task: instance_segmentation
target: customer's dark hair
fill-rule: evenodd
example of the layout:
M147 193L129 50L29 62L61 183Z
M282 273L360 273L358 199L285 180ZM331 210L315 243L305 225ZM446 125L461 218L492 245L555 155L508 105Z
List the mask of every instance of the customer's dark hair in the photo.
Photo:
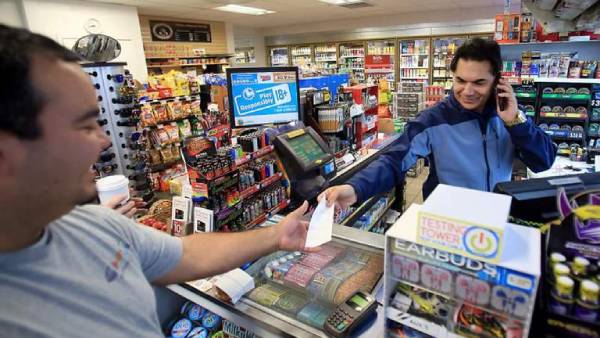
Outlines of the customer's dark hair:
M457 64L460 59L466 60L483 61L487 61L491 64L492 70L492 74L497 77L502 69L502 59L499 45L495 41L481 38L474 38L469 40L468 40L458 48L451 62L450 68L452 72L456 72Z
M35 87L31 80L31 62L33 57L37 55L46 58L52 58L69 62L80 61L79 57L50 38L30 32L24 29L15 28L0 24L0 130L11 133L22 139L35 139L41 136L41 129L38 123L38 116L45 102L45 98Z

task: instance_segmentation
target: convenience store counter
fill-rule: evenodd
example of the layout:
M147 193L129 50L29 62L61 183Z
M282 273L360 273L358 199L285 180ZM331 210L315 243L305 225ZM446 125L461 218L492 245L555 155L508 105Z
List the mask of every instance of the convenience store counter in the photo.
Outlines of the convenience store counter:
M245 296L235 305L224 302L209 292L205 293L194 287L194 281L185 284L169 285L167 288L174 293L201 306L214 313L262 337L328 337L323 331L307 324L289 315L260 304L249 298L250 293ZM334 224L332 243L347 248L374 253L381 256L383 261L384 236L350 227ZM347 180L355 173L365 167L371 162L384 150L388 148L400 135L392 135L375 143L372 148L362 152L361 157L345 168L341 169L330 182L331 185L343 184ZM351 337L379 337L383 335L384 324L383 326L384 317L382 304L383 278L379 278L372 290L372 295L377 295L378 303L377 313L362 324L354 331ZM262 271L262 266L253 270ZM246 272L253 271L252 265ZM259 264L262 259L253 264Z
M262 337L328 337L324 332L293 317L253 301L246 295L235 305L223 302L209 293L205 293L195 288L192 283L168 286L168 289L182 297L196 303L210 311ZM383 256L384 236L379 235L340 225L334 225L333 235L335 239L331 242L338 246L354 250L363 251ZM355 331L351 337L379 337L383 335L383 309L379 298L378 301L377 317L371 318ZM382 291L383 283L383 278L379 278L372 292L374 295Z

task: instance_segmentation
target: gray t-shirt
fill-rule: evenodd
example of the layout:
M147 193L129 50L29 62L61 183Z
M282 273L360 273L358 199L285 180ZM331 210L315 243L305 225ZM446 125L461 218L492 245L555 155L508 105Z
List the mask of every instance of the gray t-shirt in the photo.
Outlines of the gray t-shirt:
M182 253L181 240L140 225L109 209L98 206L87 205L76 208L66 215L47 226L41 239L31 246L18 251L0 254L0 336L5 337L139 337L163 337L158 318L155 298L150 282L170 271L180 260Z

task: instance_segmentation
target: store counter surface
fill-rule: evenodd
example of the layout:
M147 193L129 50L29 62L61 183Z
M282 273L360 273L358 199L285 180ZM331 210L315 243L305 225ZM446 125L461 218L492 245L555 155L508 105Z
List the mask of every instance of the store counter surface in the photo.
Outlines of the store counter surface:
M209 291L205 293L194 287L194 282L184 284L167 286L171 291L189 300L226 319L231 321L261 337L328 337L323 331L302 322L291 316L283 314L250 299L247 295L234 305L224 302L216 297ZM348 247L365 248L379 254L383 255L384 241L384 236L365 232L352 228L334 224L334 242ZM383 337L383 323L384 317L382 304L378 303L377 316L373 316L355 330L350 337ZM380 278L373 291L373 295L379 293L383 286L383 278Z
M557 156L556 159L551 168L543 172L535 173L528 168L527 173L528 178L540 178L556 176L564 176L569 175L580 174L594 171L594 165L579 161L571 161L569 158L561 156Z

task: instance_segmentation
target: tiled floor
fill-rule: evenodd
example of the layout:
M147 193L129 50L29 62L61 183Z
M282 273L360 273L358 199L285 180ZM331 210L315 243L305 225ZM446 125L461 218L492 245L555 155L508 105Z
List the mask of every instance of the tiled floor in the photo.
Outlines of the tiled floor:
M422 185L427 178L429 171L429 167L422 167L420 174L416 177L406 177L406 183L404 195L405 201L405 209L409 207L413 203L423 204L422 191Z

